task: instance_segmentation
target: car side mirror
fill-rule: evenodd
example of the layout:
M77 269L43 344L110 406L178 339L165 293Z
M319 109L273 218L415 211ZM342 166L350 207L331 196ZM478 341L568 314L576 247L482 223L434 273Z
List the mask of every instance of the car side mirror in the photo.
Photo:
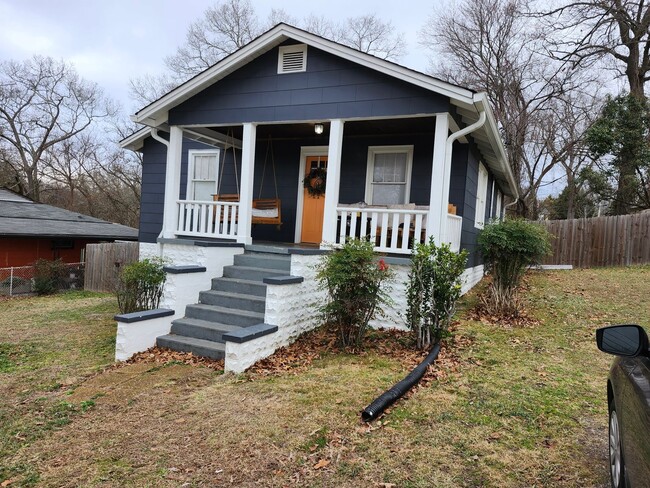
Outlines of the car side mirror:
M634 357L642 354L646 354L648 350L648 338L643 328L637 325L615 325L596 330L596 339L598 348L602 351L610 354L627 357Z

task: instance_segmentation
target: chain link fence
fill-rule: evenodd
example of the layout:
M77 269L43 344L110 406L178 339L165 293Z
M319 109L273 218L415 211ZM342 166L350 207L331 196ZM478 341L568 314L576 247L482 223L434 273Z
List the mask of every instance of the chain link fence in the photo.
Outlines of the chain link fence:
M35 292L35 284L36 270L35 266L23 266L19 267L0 268L0 296L12 296L30 294ZM55 286L56 290L75 290L84 288L84 263L63 263L64 271L55 281Z

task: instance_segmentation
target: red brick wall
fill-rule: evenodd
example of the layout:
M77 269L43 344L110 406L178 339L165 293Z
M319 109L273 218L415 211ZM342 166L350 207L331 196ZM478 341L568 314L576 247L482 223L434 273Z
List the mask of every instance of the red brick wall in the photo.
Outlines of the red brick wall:
M7 267L26 266L31 264L38 259L43 259L54 260L60 258L65 262L70 263L80 262L82 249L85 249L86 244L90 243L101 242L97 240L77 239L73 239L73 248L69 249L53 249L53 240L45 238L0 238L0 267Z

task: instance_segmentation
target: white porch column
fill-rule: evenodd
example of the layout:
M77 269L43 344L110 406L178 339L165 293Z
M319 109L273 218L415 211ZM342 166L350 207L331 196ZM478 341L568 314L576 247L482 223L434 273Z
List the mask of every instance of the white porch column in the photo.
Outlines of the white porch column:
M451 159L448 160L446 152L447 140L449 132L449 124L448 113L436 115L436 124L434 138L433 159L432 163L431 190L429 208L429 213L427 217L427 222L426 237L428 242L430 236L434 237L436 245L446 241L446 228L449 193L451 166Z
M344 121L339 119L333 119L330 124L330 128L328 152L327 179L325 193L322 240L321 247L325 244L333 244L336 240L337 214L336 210L339 200L340 174Z
M251 229L252 217L252 209L254 174L255 151L256 141L256 125L252 123L243 123L242 151L241 174L241 184L237 236L237 242L248 244L252 243Z
M177 201L179 200L180 192L181 166L183 131L180 127L175 126L171 126L169 144L167 148L164 203L163 212L163 228L161 234L163 238L174 238L178 223L178 208Z

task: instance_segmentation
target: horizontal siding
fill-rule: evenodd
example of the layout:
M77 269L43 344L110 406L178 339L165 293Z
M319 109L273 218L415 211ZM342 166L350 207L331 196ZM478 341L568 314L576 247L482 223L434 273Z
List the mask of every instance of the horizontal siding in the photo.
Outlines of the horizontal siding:
M284 74L277 74L278 47L273 49L171 110L169 116L170 124L220 124L298 120L315 120L337 118L374 117L444 112L449 110L449 100L445 97L314 48L308 47L307 72Z

